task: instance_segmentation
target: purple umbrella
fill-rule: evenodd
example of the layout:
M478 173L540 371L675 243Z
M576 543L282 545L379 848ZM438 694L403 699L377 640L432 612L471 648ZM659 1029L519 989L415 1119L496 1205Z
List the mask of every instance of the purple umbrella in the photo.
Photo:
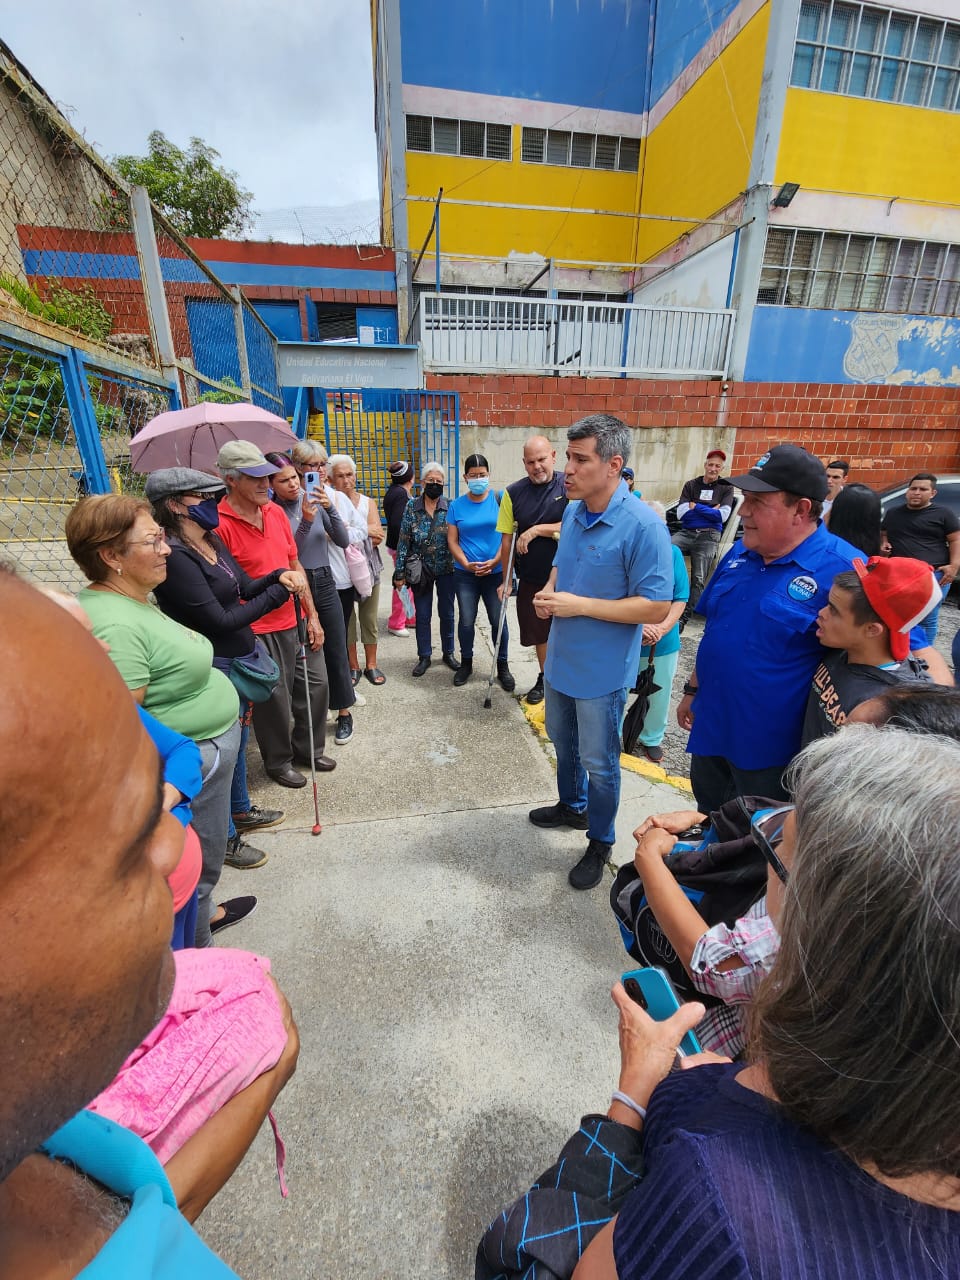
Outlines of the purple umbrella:
M177 465L215 473L217 456L222 445L234 440L245 440L255 445L262 451L289 452L298 439L285 419L249 403L222 404L205 402L186 409L166 412L155 417L130 440L130 454L133 468L142 474Z

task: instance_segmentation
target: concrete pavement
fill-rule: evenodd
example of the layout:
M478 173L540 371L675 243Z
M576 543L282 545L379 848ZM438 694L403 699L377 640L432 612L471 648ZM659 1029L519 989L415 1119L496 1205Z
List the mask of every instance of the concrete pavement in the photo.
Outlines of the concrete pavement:
M203 1236L245 1280L284 1276L374 1278L472 1276L475 1245L487 1222L551 1162L583 1112L605 1108L618 1071L616 1016L607 992L627 960L608 906L609 877L598 890L577 894L567 886L566 873L585 848L583 833L540 831L528 823L527 809L556 799L553 763L516 702L495 684L492 710L482 709L491 652L489 637L477 646L477 675L460 690L438 660L423 679L414 680L415 640L389 637L383 620L379 663L389 680L380 690L360 682L368 705L355 711L356 737L343 749L327 745L339 768L320 779L323 835L313 838L310 791L289 792L266 782L251 752L251 784L258 801L287 809L286 825L250 838L271 854L269 864L253 872L225 871L218 896L255 892L261 900L256 915L218 940L269 955L298 1021L302 1042L299 1070L274 1109L288 1150L289 1200L278 1194L269 1126L264 1127L242 1166L197 1224ZM620 862L632 856L631 830L647 812L687 806L675 789L626 772L616 851ZM521 693L535 680L536 664L513 640L511 661Z

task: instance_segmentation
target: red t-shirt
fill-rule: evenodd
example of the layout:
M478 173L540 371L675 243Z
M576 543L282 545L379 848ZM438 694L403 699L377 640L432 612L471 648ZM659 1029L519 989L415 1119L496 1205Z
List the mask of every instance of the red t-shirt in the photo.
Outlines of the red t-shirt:
M269 502L260 509L263 520L263 531L236 514L225 497L219 504L220 522L216 532L241 566L251 578L260 578L280 568L288 569L298 555L287 516L276 504ZM254 633L265 634L289 629L297 626L292 595L284 604L251 624Z

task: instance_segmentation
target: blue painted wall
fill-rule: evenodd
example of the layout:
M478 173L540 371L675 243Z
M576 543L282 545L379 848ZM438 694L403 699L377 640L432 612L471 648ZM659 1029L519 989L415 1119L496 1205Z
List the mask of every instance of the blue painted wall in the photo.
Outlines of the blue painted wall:
M382 308L363 307L357 306L356 315L358 337L362 329L370 328L374 331L372 341L376 344L396 344L400 341L399 337L397 313L395 308ZM359 341L364 341L362 336Z
M735 8L738 0L651 0L600 0L411 0L400 0L403 82L494 95L598 107L639 114L656 102ZM654 57L650 104L645 101L652 6L654 10Z
M229 377L239 386L241 381L241 373L236 341L236 332L233 307L228 303L215 300L187 300L186 309L194 361L198 371L213 379L220 380Z
M736 7L738 0L660 0L656 5L651 105L656 102L707 42L713 33Z
M820 310L760 305L755 308L745 371L746 381L803 381L837 383L881 383L905 385L960 385L960 319L920 316Z
M591 106L633 113L642 113L646 76L649 0L482 0L400 0L403 82L492 95Z

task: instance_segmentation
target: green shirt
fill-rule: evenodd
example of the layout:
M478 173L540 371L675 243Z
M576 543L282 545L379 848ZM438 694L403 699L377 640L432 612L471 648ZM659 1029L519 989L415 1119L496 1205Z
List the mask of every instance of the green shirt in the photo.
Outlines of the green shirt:
M170 619L152 604L144 604L114 592L87 589L80 591L78 599L91 620L94 635L110 644L110 656L131 691L147 686L142 706L166 726L199 742L223 734L239 717L239 696L227 676L212 667L213 647L208 639Z

